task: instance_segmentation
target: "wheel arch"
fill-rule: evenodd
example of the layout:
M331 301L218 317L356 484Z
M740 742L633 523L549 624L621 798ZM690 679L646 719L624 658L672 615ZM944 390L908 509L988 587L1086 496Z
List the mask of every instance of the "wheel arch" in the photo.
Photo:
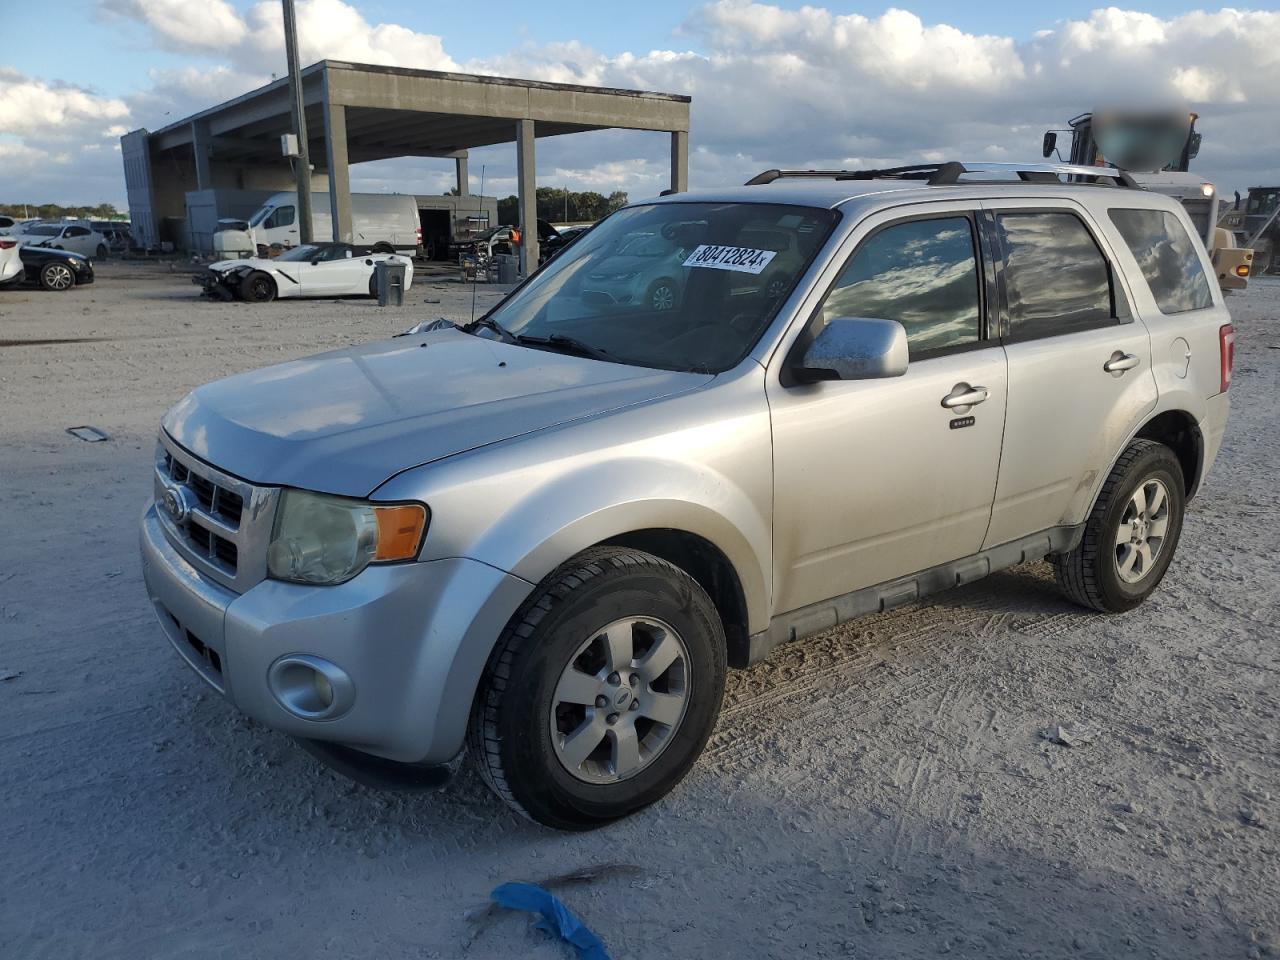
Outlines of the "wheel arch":
M1181 465L1184 477L1186 498L1189 502L1196 494L1202 477L1205 451L1204 438L1196 419L1185 410L1171 409L1157 414L1147 421L1135 434L1134 439L1146 439L1161 443L1173 450Z
M699 584L708 595L716 608L725 632L729 665L736 668L747 666L749 653L749 616L745 593L737 570L724 552L707 538L687 531L670 528L650 528L617 535L595 545L634 548L661 558L680 568Z

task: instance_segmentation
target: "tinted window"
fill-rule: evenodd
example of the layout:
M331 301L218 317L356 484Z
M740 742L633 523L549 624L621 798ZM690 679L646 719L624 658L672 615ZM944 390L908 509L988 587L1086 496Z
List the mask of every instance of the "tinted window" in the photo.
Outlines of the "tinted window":
M905 222L882 229L864 242L846 266L823 305L823 323L837 317L867 317L897 320L906 328L911 355L978 342L980 336L978 271L969 219L956 217Z
M65 234L68 237L80 237L89 235L90 231L82 227L68 227Z
M1005 283L1010 339L1027 339L1058 335L1114 322L1109 267L1091 234L1077 217L1069 213L1006 213L997 217L1006 252Z
M1211 290L1193 242L1182 225L1174 215L1166 211L1137 209L1113 209L1108 213L1140 267L1160 311L1166 314L1178 313L1212 306Z

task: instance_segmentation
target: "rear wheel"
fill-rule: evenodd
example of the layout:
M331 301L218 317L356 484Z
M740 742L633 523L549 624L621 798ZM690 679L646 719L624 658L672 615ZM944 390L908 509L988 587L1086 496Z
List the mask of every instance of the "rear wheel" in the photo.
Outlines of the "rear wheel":
M1172 560L1180 536L1185 504L1185 483L1179 460L1167 446L1150 440L1135 440L1123 453L1110 474L1085 525L1081 543L1071 552L1051 557L1059 587L1074 602L1105 612L1124 612L1137 606L1158 587Z
M240 292L243 299L249 302L263 303L274 300L277 294L276 284L272 278L265 273L259 271L250 274L241 281Z
M46 264L41 268L39 276L41 286L46 290L55 291L62 291L75 286L75 278L71 268L61 261L53 261Z
M726 671L726 646L722 627L711 599L684 571L652 555L632 550L596 547L558 568L522 609L495 648L477 696L468 735L469 750L489 786L513 808L534 821L563 830L590 829L631 814L661 798L684 777L703 748L720 710Z
M99 260L106 260L108 256L108 248L103 244L99 244L95 253L95 258Z
M378 242L372 248L373 252L390 254L395 252L395 250L388 242Z

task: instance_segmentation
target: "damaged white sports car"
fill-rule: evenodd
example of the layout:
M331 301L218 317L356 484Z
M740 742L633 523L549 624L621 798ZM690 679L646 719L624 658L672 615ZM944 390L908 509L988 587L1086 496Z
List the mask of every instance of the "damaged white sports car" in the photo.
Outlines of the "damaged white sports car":
M192 278L192 282L202 287L206 295L226 301L238 298L250 302L267 302L277 298L298 297L327 297L357 295L376 296L375 264L381 261L401 263L405 268L404 288L408 291L412 282L413 266L410 258L396 254L374 253L369 248L343 243L311 243L292 248L275 259L257 258L217 261Z

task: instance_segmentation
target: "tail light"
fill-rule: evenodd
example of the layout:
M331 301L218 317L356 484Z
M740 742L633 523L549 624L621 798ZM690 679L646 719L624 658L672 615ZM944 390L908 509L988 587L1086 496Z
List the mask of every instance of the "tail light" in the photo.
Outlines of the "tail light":
M1236 275L1243 278L1247 278L1250 272L1250 268L1248 264L1240 264L1235 269Z
M1220 327L1219 333L1220 347L1220 392L1226 392L1231 384L1234 355L1234 330L1232 324L1227 324Z
M0 249L12 249L19 244L16 240L4 238L0 238Z
M423 242L423 232L421 226L415 228L416 242L417 246L421 246Z

